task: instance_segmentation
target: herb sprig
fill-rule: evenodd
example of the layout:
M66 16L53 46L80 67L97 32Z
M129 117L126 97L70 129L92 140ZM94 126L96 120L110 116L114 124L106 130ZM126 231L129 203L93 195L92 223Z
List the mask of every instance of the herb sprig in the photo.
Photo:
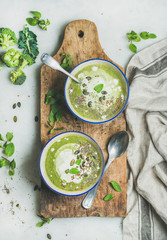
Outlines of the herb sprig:
M26 18L27 23L32 26L37 26L37 25L43 30L47 30L47 28L50 24L50 22L47 18L46 22L44 19L41 19L41 15L42 16L40 12L36 11L30 11L30 13L32 13L34 15L33 18Z
M49 127L51 127L49 134L52 134L54 130L61 130L65 129L63 127L59 128L56 128L56 123L61 121L63 117L63 111L60 106L64 100L63 96L59 93L53 89L51 91L50 89L46 95L45 102L45 104L50 105L49 121L46 122ZM54 125L51 125L51 123L54 123Z
M2 148L2 152L8 157L10 157L14 154L15 148L13 143L11 142L13 138L13 134L9 132L7 132L6 135L6 141L3 137L1 133L0 136L0 141L4 143L2 143L0 144L0 148ZM7 166L9 167L9 171L8 172L11 177L11 179L13 179L12 177L15 173L16 163L14 159L10 161L9 159L3 156L0 159L0 168L5 167L3 166Z
M66 71L70 72L71 71L72 59L71 55L68 53L63 53L60 55L64 58L62 58L61 67L65 69Z
M46 218L41 215L37 215L39 218L40 216L41 221L36 224L37 227L41 227L45 224L48 223L48 224L54 219L52 218Z
M143 39L145 40L148 39L153 39L157 37L155 34L151 33L145 31L140 33L141 34L138 34L134 31L132 30L131 32L126 34L126 35L128 39L131 43L129 45L129 49L134 53L138 52L137 51L137 46L132 42L140 42L142 38Z

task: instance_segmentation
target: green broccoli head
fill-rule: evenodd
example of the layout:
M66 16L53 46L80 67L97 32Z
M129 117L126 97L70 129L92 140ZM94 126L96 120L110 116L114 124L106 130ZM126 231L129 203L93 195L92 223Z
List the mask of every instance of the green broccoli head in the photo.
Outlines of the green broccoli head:
M19 65L19 59L22 54L20 53L22 52L16 51L16 50L12 48L13 49L9 49L2 57L3 62L9 67L15 67Z
M11 29L7 28L0 28L0 46L2 47L2 51L3 50L7 49L8 46L13 46L17 43L17 39L15 34Z
M24 54L20 56L20 60L19 69L22 70L26 67L24 66L28 66L26 65L30 66L34 63L34 59L28 54Z
M19 70L13 70L11 73L10 80L11 78L12 83L16 85L21 85L25 82L26 78L26 76L24 72L22 70L18 69Z

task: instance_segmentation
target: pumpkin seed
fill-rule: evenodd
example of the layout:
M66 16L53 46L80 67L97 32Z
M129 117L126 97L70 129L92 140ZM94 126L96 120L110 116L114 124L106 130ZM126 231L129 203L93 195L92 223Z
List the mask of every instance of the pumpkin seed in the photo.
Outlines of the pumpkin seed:
M73 166L75 162L74 158L72 161L71 159L70 166Z
M84 83L84 84L81 85L84 87L88 86Z
M14 122L17 122L17 116L14 116L13 119Z
M14 104L13 105L13 109L17 108L16 107L16 103Z
M99 101L101 102L102 101L102 97L99 97Z
M107 91L101 91L102 94L105 95L107 94Z
M91 80L91 77L89 76L86 77L87 80Z
M66 169L65 172L67 175L69 173L69 169Z
M86 177L89 175L86 173L84 173L83 176Z
M73 153L76 155L80 153L80 150L77 150Z
M91 107L92 105L92 101L89 101L88 103L88 107Z
M88 156L86 159L86 161L89 161L90 160Z
M82 167L85 167L85 161L82 162Z
M92 160L89 165L91 167L95 167L95 164Z
M51 235L49 234L47 234L47 238L50 239L51 239Z
M84 96L85 95L88 95L89 94L85 88L83 91Z
M103 96L103 100L107 99L105 98L107 97Z
M97 158L93 155L91 156L95 159Z

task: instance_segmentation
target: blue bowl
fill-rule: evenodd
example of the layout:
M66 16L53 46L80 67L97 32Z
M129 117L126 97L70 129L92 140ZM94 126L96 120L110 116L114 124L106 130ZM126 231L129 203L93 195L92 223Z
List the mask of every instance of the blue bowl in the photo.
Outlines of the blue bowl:
M73 81L69 76L67 79L65 85L64 93L66 102L68 107L73 114L80 119L86 122L94 124L100 124L108 122L114 119L122 113L126 106L128 101L129 95L129 86L128 81L125 75L118 66L117 66L111 62L103 59L91 59L86 61L85 61L76 66L71 72L71 73L73 76L80 70L84 67L95 64L103 64L111 67L112 70L116 72L119 76L119 79L121 79L125 89L125 95L126 99L125 103L120 110L120 111L115 113L111 118L102 120L93 120L82 116L75 110L70 101L69 95L68 93L68 89L70 85L71 81Z
M95 187L100 181L103 175L104 171L105 163L103 154L101 149L94 139L89 136L86 134L79 132L71 131L67 131L69 132L64 132L57 135L48 141L44 147L41 153L40 160L40 172L43 180L46 185L53 191L59 194L66 196L78 196L82 195L86 193ZM45 162L48 149L49 149L54 142L58 140L67 136L72 135L72 134L77 135L75 134L80 135L85 138L89 140L96 148L101 157L102 167L101 166L101 171L97 180L93 185L91 185L87 188L80 191L72 191L74 192L64 190L57 187L51 182L46 172L45 167Z

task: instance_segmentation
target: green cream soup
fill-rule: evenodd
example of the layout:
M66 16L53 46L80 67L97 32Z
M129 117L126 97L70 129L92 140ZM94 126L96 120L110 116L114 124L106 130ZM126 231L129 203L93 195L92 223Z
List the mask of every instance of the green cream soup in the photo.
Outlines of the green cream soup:
M71 191L80 191L87 188L97 182L99 177L102 172L103 163L101 157L100 152L96 145L89 141L88 139L76 134L68 135L63 137L56 141L52 145L47 152L45 164L46 172L51 182L57 187L64 190Z
M122 79L120 78L119 74L110 67L104 64L93 64L95 65L90 65L83 68L74 76L79 79L82 83L81 85L75 82L76 81L71 81L71 84L69 85L68 92L69 98L72 106L79 115L87 119L92 120L103 121L107 120L111 118L120 112L124 105L126 101L127 97L127 91L126 86Z

